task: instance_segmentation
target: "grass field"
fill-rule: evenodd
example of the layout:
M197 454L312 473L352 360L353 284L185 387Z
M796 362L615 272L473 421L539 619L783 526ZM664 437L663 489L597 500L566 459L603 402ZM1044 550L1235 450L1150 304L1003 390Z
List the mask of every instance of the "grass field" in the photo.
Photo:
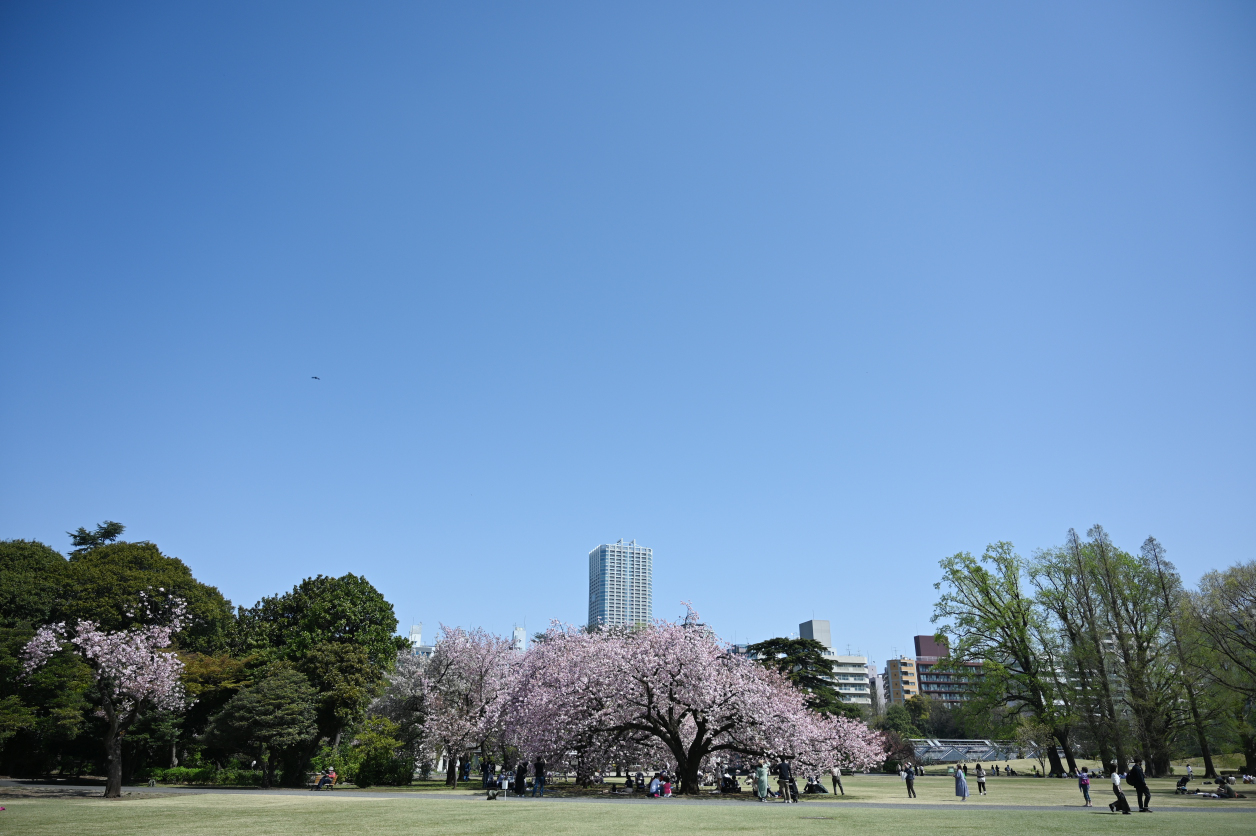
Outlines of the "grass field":
M436 798L427 793L396 791L378 799L350 790L331 793L280 794L255 791L240 794L156 795L131 787L131 797L112 801L94 798L1 798L0 832L30 835L156 834L280 836L327 834L449 834L541 833L547 836L593 833L626 836L663 833L806 833L951 834L1100 834L1137 831L1148 836L1205 832L1212 836L1256 833L1256 800L1212 801L1171 795L1171 781L1153 782L1155 813L1124 817L1107 813L1106 787L1096 787L1094 809L1079 810L1080 797L1073 781L1029 778L990 781L992 795L961 802L953 797L953 781L928 776L917 781L918 802L908 801L897 777L852 776L845 781L847 797L820 796L797 805L722 802L692 803L657 800L534 801L530 799L487 802L470 794L461 799ZM1038 809L996 810L999 804L1032 804ZM1187 812L1182 807L1202 808L1211 812ZM943 809L918 805L946 805Z
M252 836L294 836L298 834L440 834L450 836L513 833L574 834L601 833L629 836L675 832L690 834L744 833L819 834L832 833L947 834L1033 833L1037 834L1126 833L1133 827L1146 836L1207 832L1211 836L1252 833L1256 822L1253 814L1163 812L1126 818L1102 812L1054 812L982 810L977 807L949 810L914 810L898 806L841 809L839 805L697 804L688 805L653 802L548 803L524 801L497 803L421 798L370 799L345 795L295 796L237 796L202 795L121 800L21 800L4 803L8 809L0 814L0 832L40 836L112 834L211 836L240 833Z

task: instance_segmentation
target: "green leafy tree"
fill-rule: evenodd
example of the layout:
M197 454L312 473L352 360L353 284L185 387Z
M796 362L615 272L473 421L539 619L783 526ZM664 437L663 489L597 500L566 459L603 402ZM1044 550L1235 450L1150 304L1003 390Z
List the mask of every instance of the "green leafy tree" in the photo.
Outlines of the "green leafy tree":
M89 700L92 687L91 671L79 656L66 652L58 653L44 665L26 674L22 658L23 649L34 635L32 628L0 628L0 739L0 771L9 774L46 774L56 761L89 725L92 706ZM85 735L91 752L99 751L99 742Z
M297 662L318 645L339 643L356 645L365 650L372 664L386 671L391 669L398 651L408 647L406 638L395 635L397 621L392 605L363 577L347 574L339 578L320 576L305 579L289 593L265 598L250 608L240 608L237 619L239 647L245 651L271 651L281 658Z
M22 540L0 541L0 628L12 628L24 625L38 627L49 622L64 593L66 559L53 549L39 542Z
M843 703L832 683L832 663L824 657L825 649L821 643L812 639L777 637L750 645L748 649L754 658L763 666L781 673L793 684L807 695L807 704L814 710L826 713L847 715Z
M931 733L930 716L934 708L935 701L929 696L924 694L917 694L904 701L904 706L910 716L912 725L924 732Z
M346 728L359 722L373 699L382 692L385 681L385 672L372 662L366 650L359 645L342 643L324 643L313 646L297 663L297 668L307 677L318 693L318 711L317 720L320 736L332 739L334 746L338 746L341 735Z
M1245 773L1256 774L1256 560L1206 574L1201 580L1198 590L1188 594L1187 618L1183 626L1184 654L1193 671L1208 687L1203 697L1221 740L1237 747L1245 756Z
M384 717L371 717L353 741L358 759L352 781L358 786L363 788L375 785L398 785L411 783L414 762L403 752L403 743L398 737L399 728L396 724Z
M991 707L1003 705L1052 729L1068 760L1070 772L1076 769L1070 738L1071 713L1062 695L1067 691L1055 678L1060 665L1048 636L1047 618L1036 600L1025 591L1026 564L1009 543L1001 542L990 545L979 560L966 551L942 560L943 579L934 586L942 592L932 620L948 623L942 632L950 638L951 662L956 665L969 661L982 661L984 677L974 696ZM1055 746L1048 751L1052 774L1064 774L1065 770Z
M189 623L175 638L180 649L208 652L221 651L228 645L233 623L231 605L217 589L197 581L188 566L179 559L162 554L156 545L146 542L113 542L80 551L71 556L65 571L65 596L55 619L73 621L80 619L96 622L102 629L114 631L138 627L143 606L141 594L173 596L186 602Z
M878 729L894 732L902 738L920 738L924 736L919 728L914 724L908 708L900 704L889 705L884 715L874 723Z
M315 722L317 694L304 675L286 665L276 665L266 676L253 685L238 692L211 721L205 736L210 744L221 748L252 752L264 766L263 787L270 787L274 784L276 770L284 756L296 750L307 748L318 731Z
M1097 577L1093 550L1070 528L1065 547L1038 552L1028 570L1030 578L1037 589L1036 599L1053 620L1052 629L1062 650L1058 655L1073 682L1073 688L1063 693L1062 700L1076 702L1080 709L1077 713L1104 765L1116 761L1121 770L1128 767L1127 737L1123 731L1122 715L1115 686L1118 666L1106 640L1104 600Z

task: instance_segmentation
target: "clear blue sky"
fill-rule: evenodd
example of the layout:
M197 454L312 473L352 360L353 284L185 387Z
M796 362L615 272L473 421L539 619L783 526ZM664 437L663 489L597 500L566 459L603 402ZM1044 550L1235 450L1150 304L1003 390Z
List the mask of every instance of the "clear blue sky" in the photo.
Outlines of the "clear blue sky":
M182 560L236 603L249 604L315 573L364 573L396 606L400 620L509 628L585 619L588 550L631 537L655 550L655 615L677 617L685 598L727 639L787 634L812 615L832 620L835 642L883 659L928 629L940 557L1006 538L1027 556L1099 521L1129 550L1154 533L1188 578L1255 556L1256 7L1249 3L850 4L6 3L0 9L0 535L68 547L65 530L114 518Z

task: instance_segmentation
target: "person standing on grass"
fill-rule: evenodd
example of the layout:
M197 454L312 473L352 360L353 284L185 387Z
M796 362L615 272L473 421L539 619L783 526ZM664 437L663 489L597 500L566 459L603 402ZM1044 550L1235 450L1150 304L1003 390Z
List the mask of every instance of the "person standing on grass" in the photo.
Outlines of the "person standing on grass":
M514 786L515 794L520 797L524 796L526 792L526 787L527 765L525 760L521 758L517 765L515 773Z
M782 800L786 803L791 803L790 781L792 776L791 767L783 755L778 765L777 775L778 779L778 786L781 792Z
M769 789L769 771L766 761L761 761L754 773L754 785L756 794L760 802L766 802Z
M1193 768L1191 764L1187 762L1186 768L1188 783L1193 777Z
M955 795L965 802L969 794L969 790L964 769L961 765L955 772Z
M534 783L532 793L532 797L537 797L538 793L542 798L544 794L545 774L546 763L538 756L534 763Z
M841 780L842 774L839 766L834 765L831 769L831 776L834 790L834 794L840 791L841 795L844 795L844 789Z
M1086 767L1082 767L1078 775L1078 782L1079 788L1083 795L1085 800L1084 807L1091 807L1092 804L1089 792L1090 784L1090 777Z
M987 795L986 782L986 774L979 762L976 766L975 772L978 784L979 795Z
M906 783L908 798L917 798L914 788L915 769L912 765L908 764L904 771L904 776Z
M1150 793L1142 767L1142 762L1141 758L1135 758L1127 777L1131 785L1135 788L1139 812L1150 812Z

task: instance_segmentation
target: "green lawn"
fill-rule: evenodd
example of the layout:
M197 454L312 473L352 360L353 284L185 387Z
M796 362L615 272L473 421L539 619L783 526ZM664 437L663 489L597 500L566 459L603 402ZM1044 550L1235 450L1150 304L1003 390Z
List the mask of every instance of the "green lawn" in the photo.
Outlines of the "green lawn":
M1075 782L1033 778L991 781L991 796L958 802L949 779L928 777L916 781L920 804L946 804L948 809L912 809L897 778L853 776L846 781L847 799L825 796L797 805L719 802L690 804L661 800L643 801L541 802L528 799L490 802L481 799L447 800L410 792L374 799L352 790L331 793L282 795L260 791L236 795L213 794L173 796L141 795L143 788L131 788L136 795L124 800L1 798L0 832L29 835L157 834L281 836L368 834L456 834L539 833L548 836L590 833L630 836L634 834L798 833L959 834L1023 833L1050 834L1129 833L1131 825L1147 836L1205 832L1212 836L1256 833L1256 799L1212 802L1170 795L1167 781L1156 782L1155 814L1124 817L1107 813L1104 787L1096 791L1094 811L1079 811ZM1215 810L1246 808L1249 812L1190 813L1173 810L1182 805ZM1041 810L991 810L990 804L1037 804ZM856 806L850 802L872 802L876 807Z

